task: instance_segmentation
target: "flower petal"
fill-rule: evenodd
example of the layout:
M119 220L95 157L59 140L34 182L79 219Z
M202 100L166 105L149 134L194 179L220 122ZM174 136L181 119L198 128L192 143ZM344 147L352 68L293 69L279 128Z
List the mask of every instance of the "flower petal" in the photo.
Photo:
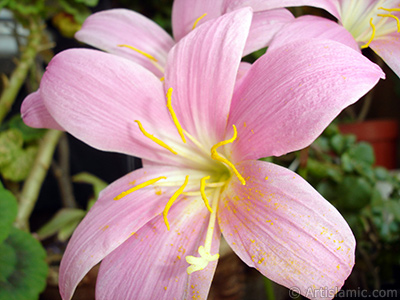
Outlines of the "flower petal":
M310 298L310 290L316 291L314 299L333 298L335 293L339 290L350 273L354 264L355 239L348 225L339 212L303 179L298 175L282 167L269 163L258 161L246 161L238 164L238 170L248 179L244 187L238 180L232 181L224 193L218 217L221 230L228 243L240 258L248 265L255 268L268 278L289 288L294 287L298 292ZM325 296L317 296L323 290Z
M165 79L165 88L173 88L172 101L178 118L184 129L197 138L206 147L220 141L224 131L237 73L250 25L252 14L250 7L226 14L221 17L207 22L183 38L169 53Z
M40 89L43 100L52 117L67 131L79 139L96 148L107 151L114 151L154 160L166 162L181 159L143 135L135 121L139 120L147 131L167 143L180 139L167 109L162 83L149 71L129 60L99 51L83 49L71 49L58 54L50 63L42 79Z
M203 270L188 275L186 270L189 265L184 258L189 255L198 256L197 250L199 246L204 244L209 214L201 199L195 200L191 197L173 205L168 215L170 222L171 230L167 231L162 217L158 216L147 224L104 259L101 264L96 287L96 300L121 299L192 299L206 299L217 262L212 262ZM218 252L220 233L217 227L212 245L213 251Z
M196 22L196 27L205 22L212 19L217 18L224 13L224 0L204 0L200 1L194 0L175 0L173 4L172 13L172 21L173 35L176 41L178 41L191 32L195 23ZM207 14L197 22L196 20L204 15Z
M174 44L172 37L158 25L151 20L142 15L130 10L124 9L112 9L93 14L87 18L83 25L81 30L77 32L75 36L78 40L95 47L130 59L150 70L159 77L163 76L162 72L154 66L154 64L145 56L133 50L123 47L117 45L126 44L132 46L151 55L156 58L161 66L165 65L168 52Z
M234 2L238 5L243 5L247 2L251 2L256 11L262 10L267 10L286 7L305 6L311 6L320 8L324 9L330 13L334 16L339 19L339 9L340 5L339 4L340 0L267 0L269 1L261 0L239 0Z
M249 34L244 51L244 56L249 54L262 48L267 47L270 43L275 34L280 31L283 26L288 23L294 19L293 15L286 9L275 9L266 11L254 12Z
M269 49L277 48L285 45L289 42L304 39L314 38L329 39L339 42L348 46L359 52L361 51L357 43L351 34L342 26L328 19L316 16L306 15L307 16L302 16L295 19L290 23L284 26L284 28L275 35Z
M399 33L395 32L382 38L376 39L371 42L370 46L387 64L400 78L400 40Z
M232 124L236 125L238 132L238 140L232 144L233 158L236 161L259 158L273 155L278 156L301 149L311 144L340 112L344 108L356 101L375 85L380 78L384 78L384 74L381 69L359 53L348 47L333 41L326 41L318 39L291 42L284 47L277 48L268 52L253 64L235 91L229 116L227 136L232 137Z
M129 194L117 201L113 198L136 185L161 176L166 176L168 181L178 180L183 182L185 175L184 170L165 167L152 167L137 170L121 178L110 185L100 194L99 198L75 231L64 254L60 267L60 293L64 299L70 299L77 285L87 272L100 261L124 242L150 220L161 213L176 187L163 187L151 185Z
M45 106L40 94L40 90L32 93L27 96L24 100L21 106L21 116L25 124L31 127L38 128L46 128L51 129L64 130L54 119L50 114Z

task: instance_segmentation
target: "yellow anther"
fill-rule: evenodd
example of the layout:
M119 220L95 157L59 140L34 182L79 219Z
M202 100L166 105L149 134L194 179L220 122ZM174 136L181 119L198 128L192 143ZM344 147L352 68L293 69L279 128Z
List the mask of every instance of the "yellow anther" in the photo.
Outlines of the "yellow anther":
M208 13L204 13L203 15L196 19L192 27L192 29L193 31L196 27L199 21L204 18L207 14Z
M183 142L186 143L186 141L185 137L183 133L183 130L180 124L172 107L171 101L172 97L173 88L169 88L166 95L167 99L167 107L170 113L174 123Z
M154 179L149 180L137 185L134 187L128 190L121 193L113 199L115 200L119 200L124 197L140 189L148 186L153 184L158 181L162 179L167 179L167 177L163 176L161 176Z
M399 18L396 17L396 16L389 14L378 14L378 16L383 17L390 17L396 20L397 24L397 28L398 28L397 32L400 32L400 22Z
M205 193L205 188L206 184L205 181L211 178L209 177L211 176L206 176L201 179L200 186L200 192L203 200L206 206L210 213L213 213L213 211L209 204L208 200Z
M393 8L389 9L382 7L377 8L383 10L390 12L395 11L400 11L400 8Z
M370 19L370 24L372 28L372 32L371 36L369 40L365 45L361 46L361 50L362 49L368 48L370 44L375 36L376 29L374 24L372 22L373 18Z
M211 155L212 159L222 162L229 166L243 185L247 185L244 179L233 164L228 160L224 157L217 153L217 148L222 146L233 142L237 137L237 130L235 125L231 125L233 126L234 134L232 138L227 140L222 141L214 145L211 149Z
M145 131L140 121L136 120L135 121L138 125L141 132L147 137L159 145L163 147L171 152L176 155L178 153L175 151L169 146L159 139L157 138Z
M163 214L163 218L167 228L167 230L170 230L170 226L167 218L168 212L171 207L175 201L182 193L187 184L189 179L189 175L186 175L185 180L183 184L172 196L167 203L164 209Z
M159 61L154 57L151 55L141 50L129 45L123 44L121 44L116 46L121 47L125 47L135 51L146 57L151 60L155 62Z

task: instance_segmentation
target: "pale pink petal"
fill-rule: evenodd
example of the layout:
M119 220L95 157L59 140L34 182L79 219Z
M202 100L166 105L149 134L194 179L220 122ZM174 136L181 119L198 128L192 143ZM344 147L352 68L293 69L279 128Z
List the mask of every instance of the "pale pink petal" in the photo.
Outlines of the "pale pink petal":
M150 220L162 212L171 195L176 191L177 187L159 187L152 185L129 194L119 200L113 200L117 196L135 186L148 180L163 176L168 177L159 181L184 181L185 175L184 170L175 169L166 167L150 167L134 171L111 184L101 193L97 201L75 231L64 254L60 267L60 293L64 299L70 299L77 285L90 269L123 243Z
M238 170L247 179L245 187L235 178L223 193L218 216L220 227L223 235L228 243L236 253L246 264L259 270L263 275L276 282L289 288L293 287L308 298L317 299L332 299L335 293L340 289L351 272L354 264L355 240L350 228L338 211L303 179L298 175L280 166L260 161L248 161L237 164Z
M163 75L161 71L155 67L153 63L145 56L131 49L124 47L119 47L120 44L126 44L134 47L151 55L156 58L161 66L165 65L168 52L174 44L172 37L158 25L151 20L140 14L130 10L124 9L113 9L96 13L88 17L84 23L81 30L77 32L75 36L78 40L95 47L130 59L150 70L161 78Z
M244 52L244 56L265 47L267 47L272 39L276 33L280 31L283 26L288 23L294 19L293 15L286 9L278 9L266 11L254 12L253 18L249 34Z
M326 10L334 16L339 18L339 0L236 0L234 1L226 0L227 3L232 3L231 6L234 7L239 7L250 6L256 11L269 10L278 8L298 6L312 6L324 9Z
M239 67L236 80L236 85L240 84L240 79L242 79L250 69L251 67L251 63L245 62L241 62L239 66Z
M176 41L178 41L192 31L194 24L197 23L196 28L197 27L207 21L216 18L220 16L224 13L224 0L175 0L173 4L172 13L172 22L173 34ZM196 22L196 20L204 15L207 14L202 18Z
M176 140L181 141L176 128L166 107L166 101L162 83L154 74L137 64L126 59L99 51L84 49L71 49L58 54L50 63L42 79L40 88L42 97L47 109L60 126L73 135L91 146L102 150L120 152L148 159L167 162L173 160L181 159L143 135L135 121L139 119L146 131L168 144Z
M51 129L64 130L54 119L50 114L45 106L40 94L40 90L32 93L27 96L24 100L21 106L21 116L25 124L31 127L38 128L46 128Z
M171 228L168 232L162 217L158 216L147 224L104 259L101 264L96 287L96 300L119 299L123 300L128 299L161 299L206 299L217 263L216 261L209 263L205 269L188 275L186 271L189 265L184 258L189 255L199 256L197 251L199 246L204 244L206 232L208 224L209 214L202 200L191 197L175 203L168 213L168 218ZM211 254L218 253L220 234L218 226L217 225L213 237Z
M197 138L206 147L220 141L224 132L231 99L238 69L251 22L252 13L250 7L226 14L219 18L207 22L183 38L169 53L165 79L165 89L173 88L172 103L178 118L184 129Z
M275 35L269 49L277 48L285 45L289 42L304 39L313 38L330 39L339 42L348 46L359 52L361 51L357 43L351 34L342 26L333 21L321 17L306 15L297 18L290 23L284 26L282 30Z
M384 74L381 69L359 53L348 47L337 42L314 39L290 43L286 46L270 50L252 65L241 84L235 91L229 116L227 136L232 137L232 125L236 125L238 132L238 140L232 144L233 160L238 161L269 156L278 156L301 149L311 144L343 109L358 100L373 87Z
M396 32L381 38L376 39L371 42L370 47L378 54L395 73L400 77L400 34Z

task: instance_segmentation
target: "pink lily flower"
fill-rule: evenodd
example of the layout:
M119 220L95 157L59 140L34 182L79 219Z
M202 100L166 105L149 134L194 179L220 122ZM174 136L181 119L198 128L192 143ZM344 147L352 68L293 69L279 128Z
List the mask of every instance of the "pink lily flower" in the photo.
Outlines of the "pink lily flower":
M339 25L334 22L321 17L311 16L305 16L299 17L282 29L276 37L275 42L271 46L278 47L286 43L287 40L296 40L300 38L310 38L315 37L330 38L346 44L353 48L358 49L370 48L383 59L392 70L400 77L400 0L328 0L324 1L304 0L274 0L268 1L269 9L281 7L309 5L326 9L330 13L338 19Z
M282 167L257 160L262 157L284 154L308 146L344 108L358 100L384 76L380 68L355 51L337 42L317 39L292 43L268 52L253 64L237 84L236 77L251 24L251 8L237 10L205 23L182 38L168 54L164 82L139 64L121 57L95 50L73 49L58 54L50 63L42 79L39 91L28 96L21 109L24 120L29 126L59 126L79 139L98 149L119 152L143 158L143 168L128 174L107 187L72 236L60 265L60 291L63 299L70 299L77 285L88 271L102 260L96 287L96 299L206 299L219 256L218 252L221 235L244 262L276 282L314 299L333 298L351 272L354 262L355 240L350 228L336 209L298 175ZM32 98L44 103L46 110L32 104Z
M112 9L96 13L87 18L80 31L74 36L80 41L113 54L125 57L138 63L150 70L160 77L164 76L164 70L168 53L175 43L194 29L207 21L211 20L231 11L245 7L252 7L254 11L250 33L244 50L243 56L267 46L275 33L280 30L283 25L293 20L293 16L287 9L264 10L265 5L256 0L242 0L238 1L230 0L174 0L172 14L173 38L162 28L153 21L138 13L124 9Z

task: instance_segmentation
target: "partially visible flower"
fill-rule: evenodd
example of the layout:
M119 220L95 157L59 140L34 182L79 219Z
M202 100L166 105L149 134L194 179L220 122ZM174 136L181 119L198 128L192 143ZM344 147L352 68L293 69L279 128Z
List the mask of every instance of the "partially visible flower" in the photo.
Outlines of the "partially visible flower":
M400 78L400 0L328 0L324 1L304 0L272 0L268 2L270 8L290 6L307 5L320 7L325 9L338 19L339 23L345 31L331 21L320 17L312 16L305 16L295 19L284 28L275 38L274 47L279 47L284 44L287 40L295 40L301 38L322 37L337 40L359 50L365 48L369 47L377 53ZM353 38L353 42L348 38Z
M342 109L358 100L384 76L380 68L355 51L335 41L314 40L295 42L269 51L252 65L237 84L236 77L250 27L252 14L250 9L244 8L207 22L181 39L169 52L164 82L137 63L96 50L73 49L60 53L52 60L42 80L39 91L29 96L23 103L22 116L28 125L50 127L57 125L88 144L102 150L120 152L143 158L144 167L124 176L106 188L71 238L60 267L60 289L63 299L70 299L78 283L93 266L102 261L96 288L96 299L206 299L218 258L219 241L222 233L230 246L244 262L260 271L264 275L287 287L297 287L303 295L310 295L310 290L339 290L351 271L354 263L355 241L352 232L337 210L299 176L289 170L256 159L272 155L278 156L308 146L339 113ZM315 293L315 299L326 298L326 293ZM40 98L46 109L36 105Z
M267 46L273 36L284 24L293 20L293 16L287 9L264 10L265 5L261 0L174 0L172 15L173 38L156 23L142 15L126 9L115 9L99 12L92 15L85 21L81 30L74 36L79 40L90 45L108 52L125 57L142 65L160 77L164 77L164 69L168 53L175 43L194 29L207 21L211 20L231 11L245 7L252 7L254 14L247 42L243 52L243 56Z

